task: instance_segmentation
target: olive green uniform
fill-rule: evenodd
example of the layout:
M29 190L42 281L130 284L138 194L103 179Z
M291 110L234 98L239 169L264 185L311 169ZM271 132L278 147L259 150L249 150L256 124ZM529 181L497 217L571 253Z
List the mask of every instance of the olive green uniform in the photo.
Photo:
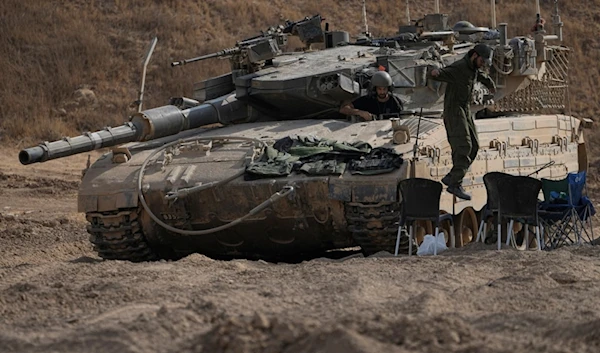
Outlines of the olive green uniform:
M449 143L451 147L453 167L449 173L450 181L449 185L460 185L468 169L478 153L479 145L477 131L470 110L470 104L474 85L476 80L481 82L490 89L495 89L495 84L488 75L477 69L467 55L462 59L457 61L446 67L439 70L439 76L430 78L435 80L448 83L445 92L443 117Z

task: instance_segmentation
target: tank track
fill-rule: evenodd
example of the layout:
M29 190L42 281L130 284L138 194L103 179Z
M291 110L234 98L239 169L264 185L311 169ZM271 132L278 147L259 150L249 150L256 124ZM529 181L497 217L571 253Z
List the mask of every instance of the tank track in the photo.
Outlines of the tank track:
M156 255L152 250L142 232L141 226L138 220L139 210L137 209L122 210L106 212L91 212L86 214L86 218L89 223L87 230L90 235L89 239L94 246L94 249L101 258L109 260L124 260L136 262L156 260Z
M383 202L381 203L346 203L345 214L348 225L348 229L352 234L354 240L361 248L365 257L380 251L395 252L395 244L399 225L400 209L400 204L393 202ZM408 249L408 238L405 232L400 241L399 253L406 253ZM413 247L413 251L416 251L416 247Z

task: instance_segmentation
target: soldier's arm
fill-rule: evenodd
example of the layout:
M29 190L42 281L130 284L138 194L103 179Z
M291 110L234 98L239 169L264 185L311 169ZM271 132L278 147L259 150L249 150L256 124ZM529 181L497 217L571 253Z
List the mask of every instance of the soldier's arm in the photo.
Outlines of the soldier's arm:
M477 73L477 80L486 86L492 93L496 91L496 87L494 81L487 74L483 72L478 70Z
M346 115L350 116L354 115L359 116L365 120L367 121L372 120L373 120L372 116L369 112L355 108L352 102L353 101L349 101L342 103L342 104L339 110L340 113Z
M439 69L435 69L430 72L429 77L437 81L446 82L454 82L461 76L460 74L461 70L456 66L451 65L444 68Z

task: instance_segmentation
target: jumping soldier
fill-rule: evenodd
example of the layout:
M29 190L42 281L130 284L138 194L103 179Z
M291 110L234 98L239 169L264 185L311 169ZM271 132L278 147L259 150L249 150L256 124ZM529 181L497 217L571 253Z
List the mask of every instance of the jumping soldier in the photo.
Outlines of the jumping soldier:
M479 149L478 134L470 110L470 105L474 84L476 80L484 84L492 94L497 90L493 81L487 74L479 70L485 65L491 65L492 49L484 44L477 44L463 59L459 60L444 68L432 70L429 76L435 80L447 83L444 100L444 110L443 117L449 143L451 147L453 166L451 170L441 181L448 186L447 191L462 199L470 200L471 196L465 192L462 186L462 181L468 169L476 157Z

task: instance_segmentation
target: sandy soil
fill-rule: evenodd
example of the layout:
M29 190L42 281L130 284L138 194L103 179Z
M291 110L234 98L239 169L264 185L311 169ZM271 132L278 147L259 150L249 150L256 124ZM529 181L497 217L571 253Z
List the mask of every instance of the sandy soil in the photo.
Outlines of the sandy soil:
M25 167L18 164L16 150L4 150L0 155L0 352L412 352L600 352L600 247L570 247L551 252L521 252L511 249L496 251L493 246L476 244L445 252L437 257L353 257L337 260L325 258L315 259L298 264L274 264L261 261L218 261L196 254L175 262L134 263L100 260L91 249L83 215L76 213L76 192L86 155Z

